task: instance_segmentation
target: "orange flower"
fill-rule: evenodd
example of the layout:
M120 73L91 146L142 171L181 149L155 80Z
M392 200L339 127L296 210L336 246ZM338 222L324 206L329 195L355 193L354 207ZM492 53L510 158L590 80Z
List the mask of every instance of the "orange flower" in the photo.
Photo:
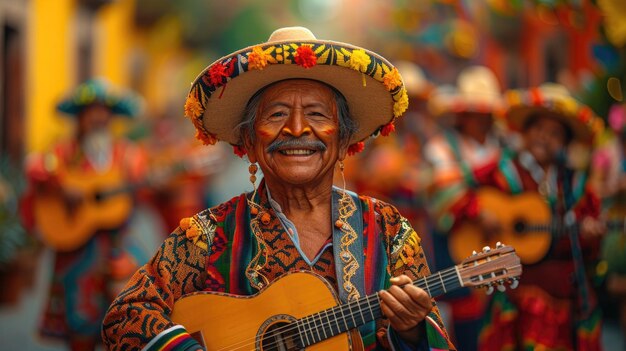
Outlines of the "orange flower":
M388 90L391 91L402 84L402 80L397 68L394 67L394 68L383 77L383 83Z
M267 66L268 62L268 57L272 57L265 53L263 49L259 46L255 46L252 50L248 55L248 69L256 69L261 70Z
M210 133L202 131L198 129L197 128L195 137L199 140L205 145L215 145L218 140L216 136Z
M296 49L296 53L294 59L297 64L305 68L309 68L315 66L317 63L317 58L311 47L306 45L302 45Z
M202 105L195 94L196 90L195 88L190 93L187 98L184 107L184 112L186 117L191 118L196 118L200 116L204 113L204 109Z

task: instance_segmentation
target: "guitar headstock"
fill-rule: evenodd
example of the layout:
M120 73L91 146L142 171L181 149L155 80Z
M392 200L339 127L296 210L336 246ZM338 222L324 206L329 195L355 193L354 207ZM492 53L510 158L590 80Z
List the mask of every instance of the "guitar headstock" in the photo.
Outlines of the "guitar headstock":
M463 286L470 287L488 287L487 293L492 294L495 285L501 291L505 291L507 283L513 289L517 287L519 277L522 272L522 266L518 257L513 247L504 245L498 242L495 248L485 247L482 251L478 253L474 251L473 255L465 259L457 266L459 275Z

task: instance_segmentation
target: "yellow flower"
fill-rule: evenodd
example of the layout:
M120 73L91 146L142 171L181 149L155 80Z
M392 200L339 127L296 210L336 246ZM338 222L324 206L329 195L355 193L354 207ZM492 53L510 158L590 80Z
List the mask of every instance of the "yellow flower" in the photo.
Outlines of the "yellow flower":
M365 72L368 66L371 62L371 59L369 55L365 53L364 49L357 49L352 52L350 59L350 68L351 68L360 72Z
M388 90L391 91L402 84L402 80L397 68L394 67L391 71L386 74L383 79L383 83Z
M210 133L197 129L196 132L196 136L195 134L196 139L201 141L204 145L212 145L216 144L218 140L216 136Z
M263 49L259 46L255 46L252 50L248 55L248 67L250 70L255 69L261 70L267 66L269 58L272 56L266 53L265 53Z
M399 117L407 110L409 102L408 100L408 96L405 88L402 88L401 92L399 93L400 97L398 99L394 104L393 109L394 117Z
M190 93L187 98L184 106L184 110L185 116L192 119L196 118L200 116L204 113L204 109L201 104L196 95L196 89L194 88Z

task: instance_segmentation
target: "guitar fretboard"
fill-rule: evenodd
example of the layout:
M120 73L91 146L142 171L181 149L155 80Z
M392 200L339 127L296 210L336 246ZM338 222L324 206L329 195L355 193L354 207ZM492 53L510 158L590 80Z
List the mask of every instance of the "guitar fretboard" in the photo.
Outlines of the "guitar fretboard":
M378 294L373 294L349 303L336 306L297 320L296 324L298 330L300 346L303 348L355 328L382 317L382 313ZM462 287L461 281L455 266L426 277L421 278L413 282L414 285L424 290L433 298L437 297L448 292Z

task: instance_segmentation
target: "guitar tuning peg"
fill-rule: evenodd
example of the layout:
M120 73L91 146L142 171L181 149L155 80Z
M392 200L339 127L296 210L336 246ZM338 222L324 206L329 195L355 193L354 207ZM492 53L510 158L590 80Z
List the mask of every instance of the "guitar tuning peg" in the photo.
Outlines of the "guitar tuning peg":
M487 290L486 293L487 295L491 295L493 293L494 289L492 285L490 285Z
M497 242L496 244L496 248L501 248L505 246L501 243L501 242Z
M499 284L497 287L498 291L502 292L506 291L506 287L503 284Z
M488 252L492 249L488 246L485 246L482 251L484 252Z
M519 280L517 279L513 279L512 283L510 284L510 288L513 289L517 288L519 284Z
M477 253L474 249L472 252L473 257L474 256L478 254Z

